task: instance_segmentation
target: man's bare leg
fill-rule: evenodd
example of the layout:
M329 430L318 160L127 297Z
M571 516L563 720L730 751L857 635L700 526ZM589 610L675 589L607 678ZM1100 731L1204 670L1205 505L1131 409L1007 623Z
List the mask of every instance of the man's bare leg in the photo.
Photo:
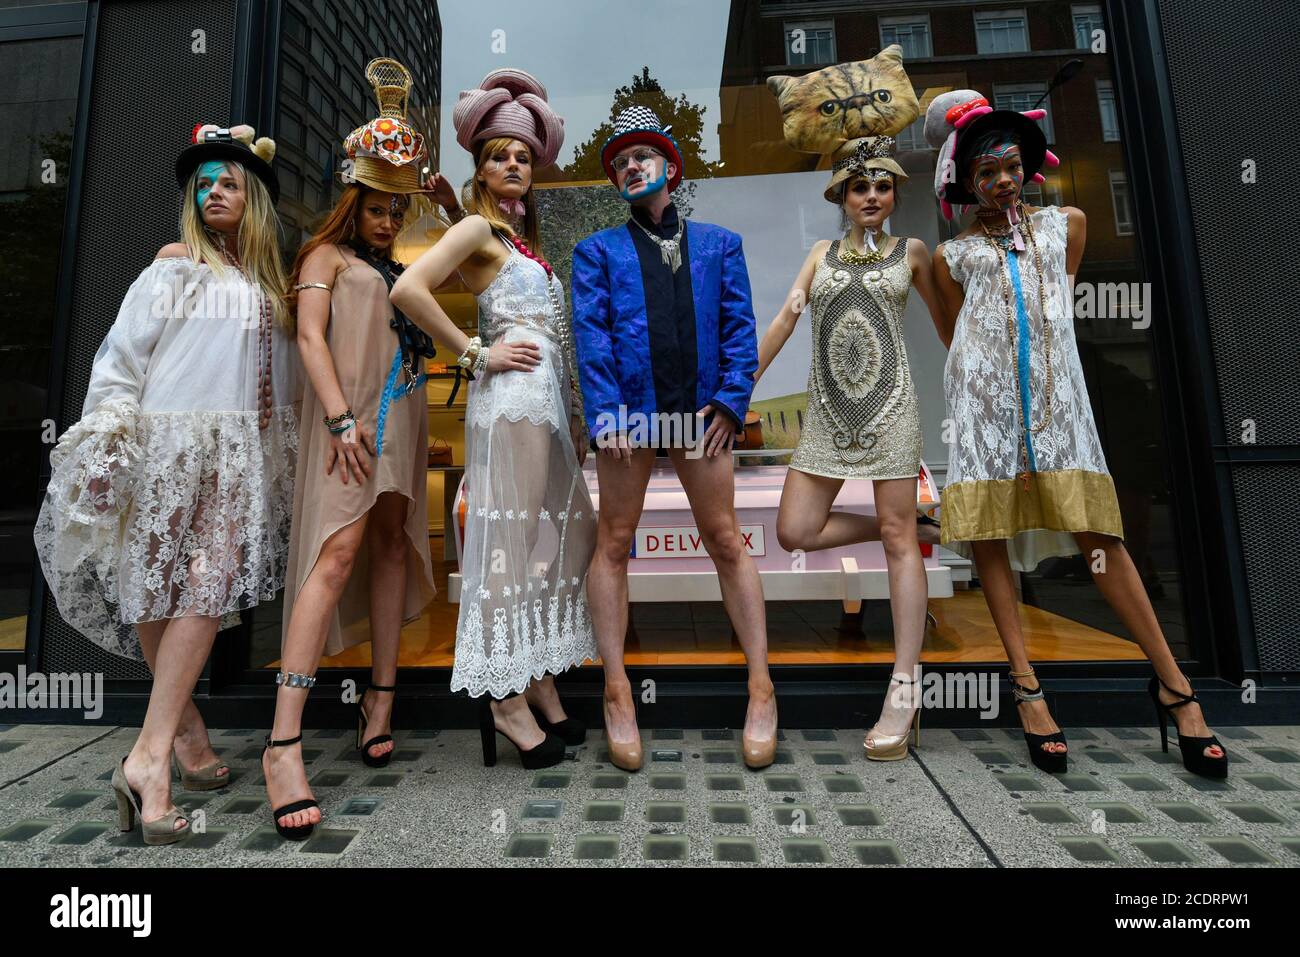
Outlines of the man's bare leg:
M735 513L733 459L729 450L715 456L688 457L685 449L671 449L669 453L687 496L703 543L717 569L724 605L745 655L748 669L749 702L745 722L745 737L760 742L775 740L777 727L777 707L767 660L766 612L761 581L756 565L745 548Z
M632 450L622 449L622 459L605 450L597 453L599 496L597 541L587 577L587 597L605 677L604 717L607 739L624 744L640 743L631 686L624 667L624 645L628 622L628 594L627 571L630 552L655 456L653 449Z

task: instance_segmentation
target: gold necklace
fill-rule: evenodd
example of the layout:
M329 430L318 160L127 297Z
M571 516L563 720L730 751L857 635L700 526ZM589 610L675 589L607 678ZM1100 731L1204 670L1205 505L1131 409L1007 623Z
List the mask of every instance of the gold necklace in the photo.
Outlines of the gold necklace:
M886 257L882 247L891 237L882 230L878 239L876 250L859 250L854 247L850 233L846 235L840 249L840 258L847 263L861 264L878 263Z
M1035 426L1025 420L1024 397L1020 389L1020 378L1017 367L1015 378L1018 401L1017 407L1022 436L1028 431L1040 433L1052 419L1052 396L1054 389L1054 376L1051 361L1051 329L1046 305L1045 286L1041 257L1032 225L1028 216L1023 215L1023 202L1017 204L1033 256L1038 277L1038 289L1042 321L1046 387L1043 419ZM999 275L1008 313L1008 332L1014 360L1018 365L1015 304L1009 276L1011 267L1008 261L1011 250L997 242L984 223L980 221L985 236L1000 261ZM1022 437L1020 451L1023 468L1018 476L1022 481L1024 489L1028 490L1029 477L1027 441Z

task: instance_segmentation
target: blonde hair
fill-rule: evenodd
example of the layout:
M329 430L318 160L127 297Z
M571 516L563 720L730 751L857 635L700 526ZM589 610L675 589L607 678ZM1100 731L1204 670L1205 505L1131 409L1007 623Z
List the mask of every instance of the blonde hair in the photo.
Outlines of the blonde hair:
M516 138L505 136L488 139L479 144L475 153L475 174L470 178L468 198L461 196L468 213L481 215L493 228L512 236L517 234L503 214L497 203L497 199L478 178L484 158L507 147ZM525 208L521 237L536 256L541 257L539 219L534 198L534 191L531 185L522 198ZM531 162L536 163L532 148L528 147Z
M250 280L260 286L270 300L274 321L289 334L295 334L295 320L284 300L287 282L279 241L279 223L269 191L260 178L249 173L244 165L233 161L228 164L242 173L244 182L245 208L237 233L238 257L244 273ZM227 266L210 231L206 228L195 200L199 170L197 166L187 182L181 206L180 223L181 238L197 261L207 264L219 277Z

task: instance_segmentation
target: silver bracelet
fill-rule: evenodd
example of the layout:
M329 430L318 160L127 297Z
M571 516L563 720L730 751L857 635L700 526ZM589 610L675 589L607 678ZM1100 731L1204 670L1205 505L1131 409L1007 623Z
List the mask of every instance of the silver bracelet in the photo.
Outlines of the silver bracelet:
M275 679L276 686L284 685L290 687L301 687L309 689L315 685L317 681L316 676L289 672L277 672Z

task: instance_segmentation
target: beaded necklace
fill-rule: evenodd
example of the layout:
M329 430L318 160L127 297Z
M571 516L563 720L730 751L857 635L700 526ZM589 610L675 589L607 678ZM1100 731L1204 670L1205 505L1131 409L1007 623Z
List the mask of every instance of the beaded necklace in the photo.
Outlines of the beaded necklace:
M265 430L270 423L272 406L272 386L271 381L272 361L272 320L270 302L260 284L249 279L238 259L228 248L223 233L215 232L216 244L224 262L237 271L256 292L258 304L258 348L257 399L260 408L259 429Z
M1016 376L1019 419L1023 438L1020 444L1022 470L1018 475L1026 491L1029 486L1029 449L1032 441L1031 434L1041 432L1051 421L1054 378L1051 356L1051 330L1046 301L1044 274L1041 257L1030 218L1024 213L1024 203L1017 201L1017 209L1033 255L1038 278L1038 295L1042 317L1042 336L1046 379L1043 418L1034 426L1027 410L1027 397L1022 389L1020 375ZM979 221L985 237L999 259L999 274L1008 316L1007 321L1009 340L1018 365L1018 338L1016 326L1017 310L1010 277L1012 266L1009 260L1014 242L1010 230L995 239L983 218Z

